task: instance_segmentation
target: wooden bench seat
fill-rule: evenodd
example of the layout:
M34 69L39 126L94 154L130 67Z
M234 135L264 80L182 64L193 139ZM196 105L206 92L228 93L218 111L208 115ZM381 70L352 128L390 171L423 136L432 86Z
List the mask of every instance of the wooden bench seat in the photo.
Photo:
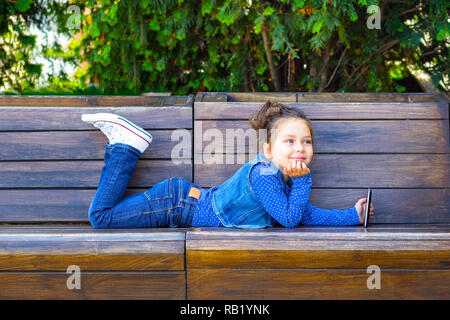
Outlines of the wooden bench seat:
M440 96L425 94L235 93L199 93L195 96L133 97L56 97L0 96L0 253L0 299L367 299L450 299L450 289L449 141L448 100ZM312 120L316 135L317 147L311 168L313 183L310 200L312 204L324 208L347 208L366 195L366 187L372 186L376 215L368 229L359 226L345 227L305 226L289 229L279 227L259 230L211 228L159 229L92 229L87 214L101 174L106 139L101 132L80 120L81 113L100 112L118 113L150 131L155 139L139 161L126 195L140 192L169 177L182 177L205 188L221 184L243 164L237 162L237 155L251 161L250 139L244 139L249 125L247 120L268 98L301 108ZM233 155L232 163L206 163L202 160L211 141L204 137L220 133L226 138L228 128L238 136L231 145L215 151L217 158ZM171 135L177 129L186 129L191 135L192 140L181 164L173 164L172 149L180 142ZM381 290L369 290L367 267L377 265L381 271ZM80 267L81 289L68 289L68 266Z
M366 230L361 226L342 227L302 226L292 229L278 228L259 230L249 230L198 228L187 231L186 242L187 294L191 299L216 299L450 299L450 260L449 167L450 163L448 101L445 97L426 94L243 93L198 93L194 105L194 182L206 188L219 185L233 174L245 162L254 157L255 136L251 132L248 119L255 115L265 101L270 99L299 108L311 119L316 139L315 155L311 167L313 184L310 196L310 204L327 209L343 209L352 207L358 199L367 196L367 187L372 187L376 214L372 223ZM371 274L366 271L371 264L380 267L381 290L370 290L366 283ZM223 144L216 150L210 150L211 136L219 136ZM205 154L218 160L211 163L204 161ZM199 133L209 138L200 140Z
M120 114L150 131L155 140L141 157L125 196L146 190L162 180L172 177L182 177L192 181L193 176L190 152L178 160L187 160L179 165L173 165L171 151L178 141L172 141L171 134L176 129L184 129L192 133L192 112L193 96L147 97L25 97L5 96L0 98L0 143L2 147L0 151L0 237L0 299L186 299L185 264L185 229L170 229L100 230L91 228L88 218L88 210L97 188L103 164L106 138L98 129L81 121L81 113L110 112ZM71 274L66 271L73 264L80 269L81 288L69 289L66 283Z
M397 225L373 225L367 231L360 227L311 227L305 226L293 229L243 230L231 230L212 228L198 228L187 233L186 261L187 267L187 296L194 299L260 299L447 299L450 295L450 225L415 225L411 224ZM381 288L377 290L368 290L367 281L371 273L367 272L368 268L374 265L379 267L381 278Z
M185 274L184 259L185 229L98 230L88 226L56 226L34 226L0 226L0 280L1 286L0 299L185 299ZM67 273L68 268L74 265L80 269L80 289L69 289L66 283L72 272Z

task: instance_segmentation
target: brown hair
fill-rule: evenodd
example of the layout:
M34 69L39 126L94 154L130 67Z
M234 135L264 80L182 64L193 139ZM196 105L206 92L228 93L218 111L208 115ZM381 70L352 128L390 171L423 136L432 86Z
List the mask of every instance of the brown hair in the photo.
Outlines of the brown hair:
M267 133L267 137L266 141L260 141L261 138L258 133L258 142L260 147L264 142L271 143L275 137L272 137L272 129L278 129L279 121L283 119L295 118L300 119L305 121L309 129L310 130L313 148L314 148L314 140L315 142L312 126L310 120L306 116L301 110L294 107L287 106L281 103L273 101L267 101L260 109L256 116L249 118L250 125L254 130L265 129Z

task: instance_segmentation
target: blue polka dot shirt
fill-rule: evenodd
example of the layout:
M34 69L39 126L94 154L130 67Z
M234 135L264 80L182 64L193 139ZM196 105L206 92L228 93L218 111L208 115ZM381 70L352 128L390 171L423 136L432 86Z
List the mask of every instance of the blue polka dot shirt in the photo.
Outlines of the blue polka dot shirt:
M266 163L259 163L253 167L250 176L250 182L254 191L265 210L280 224L285 227L292 228L300 224L307 225L331 225L335 226L346 225L360 225L359 218L355 207L343 210L333 209L323 209L313 206L309 202L309 198L312 182L311 177L311 173L302 177L292 178L286 183L280 174L267 174L267 169L271 165ZM213 192L219 187L213 187L208 190L202 189L192 223L193 227L207 226L210 227L218 227L223 226L214 211L211 202Z

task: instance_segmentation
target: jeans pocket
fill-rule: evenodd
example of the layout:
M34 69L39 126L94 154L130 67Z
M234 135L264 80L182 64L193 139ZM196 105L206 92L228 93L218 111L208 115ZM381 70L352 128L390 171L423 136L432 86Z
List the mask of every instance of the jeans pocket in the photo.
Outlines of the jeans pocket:
M172 183L171 179L167 179L155 185L150 189L144 192L144 194L148 201L148 210L145 214L162 213L173 208L174 204L174 199L172 189Z
M164 199L173 198L172 183L173 185L172 179L166 179L156 184L151 188L145 191L144 193L146 197L150 200L159 200Z

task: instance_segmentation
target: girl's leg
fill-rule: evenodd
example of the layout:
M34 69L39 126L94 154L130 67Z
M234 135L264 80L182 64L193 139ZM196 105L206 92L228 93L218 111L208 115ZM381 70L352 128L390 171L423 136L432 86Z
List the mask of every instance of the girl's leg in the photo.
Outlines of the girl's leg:
M132 195L120 201L126 190L126 186L132 175L134 167L138 159L130 148L125 145L116 144L112 146L107 146L107 155L109 149L111 157L102 172L99 187L89 210L89 217L92 225L97 228L136 228L151 227L155 228L162 227L190 227L197 205L197 199L189 196L192 187L201 191L199 187L186 181L182 178L169 178L155 185L143 193Z
M172 178L164 180L145 192L133 195L121 200L125 192L139 158L153 138L141 128L125 119L112 114L82 115L83 121L90 122L103 131L109 139L110 143L106 144L105 163L101 176L98 189L89 209L89 218L93 226L97 228L125 228L148 227L190 227L197 204L199 187L181 178ZM197 189L193 196L190 195L191 188Z
M82 115L82 120L92 124L97 127L108 137L109 141L106 145L105 158L105 165L103 168L98 188L89 210L89 218L93 226L97 228L115 228L138 227L148 227L148 219L142 216L143 212L148 211L148 203L143 193L128 197L121 201L140 156L148 146L152 140L151 135L146 132L141 128L127 120L114 114L108 114L100 113L98 114L86 114Z
M119 143L113 145L109 144L106 145L105 160L105 165L102 170L99 186L89 209L89 218L92 225L96 228L123 228L150 227L148 218L144 214L148 209L148 202L143 194L138 194L130 196L122 200L137 163L140 155L139 151L131 146Z
M155 185L150 189L144 192L144 194L148 201L149 209L145 214L148 216L150 225L158 227L191 227L192 220L197 206L198 197L194 196L200 192L201 188L189 182L183 178L173 177ZM191 193L191 188L198 189L193 191L198 191Z

